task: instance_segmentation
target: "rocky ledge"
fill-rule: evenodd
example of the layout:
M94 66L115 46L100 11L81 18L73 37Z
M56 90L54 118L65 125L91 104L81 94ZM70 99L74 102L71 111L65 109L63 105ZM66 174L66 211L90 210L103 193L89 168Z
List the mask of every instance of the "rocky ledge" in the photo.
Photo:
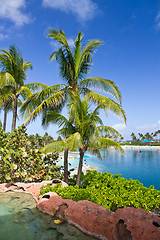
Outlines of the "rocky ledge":
M0 192L13 191L24 191L33 195L33 196L37 201L37 206L40 211L47 213L60 219L68 221L71 224L90 235L97 237L98 239L113 240L160 240L160 216L152 214L146 211L129 207L119 209L115 212L111 212L101 206L98 205L86 200L76 202L67 199L63 199L55 193L50 192L41 196L38 195L42 186L47 184L54 185L57 180L54 181L46 181L39 183L14 183L0 184ZM62 182L62 186L66 186L66 183Z

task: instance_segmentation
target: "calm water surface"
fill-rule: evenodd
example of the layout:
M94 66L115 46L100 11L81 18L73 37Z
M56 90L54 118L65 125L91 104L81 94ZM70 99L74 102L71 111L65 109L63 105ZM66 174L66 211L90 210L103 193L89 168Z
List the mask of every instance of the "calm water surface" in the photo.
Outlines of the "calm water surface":
M24 193L18 193L8 192L6 193L0 193L0 240L83 240L95 240L96 238L91 237L85 234L73 226L66 223L61 223L63 224L58 225L54 223L54 218L47 214L40 212L36 207L36 203L32 196L28 194Z
M102 156L102 160L99 160L98 158L87 153L85 154L90 157L85 159L86 164L89 165L97 166L99 171L104 172L109 172L113 174L118 174L120 173L122 177L129 179L131 178L139 181L142 182L145 187L149 187L150 185L154 185L154 187L158 190L160 190L160 152L156 149L146 150L142 150L138 155L137 150L133 149L124 149L125 151L125 155L123 155L117 151L113 150L105 150L101 151ZM78 164L78 159L72 159L74 160L70 160L72 167L76 167Z

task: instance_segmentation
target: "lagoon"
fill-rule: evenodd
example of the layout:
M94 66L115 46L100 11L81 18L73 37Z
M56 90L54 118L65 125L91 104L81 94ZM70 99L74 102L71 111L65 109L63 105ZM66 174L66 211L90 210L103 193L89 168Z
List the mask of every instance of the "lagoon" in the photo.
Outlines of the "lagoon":
M109 172L113 174L121 174L122 177L129 179L131 178L135 180L139 180L146 187L150 187L150 185L154 185L155 189L160 190L160 151L158 151L158 148L140 148L142 149L134 148L127 148L123 150L125 150L125 154L123 155L119 152L112 149L108 150L101 150L102 160L98 159L97 157L92 155L88 153L85 153L88 157L85 159L84 164L98 167L98 171L105 172ZM75 158L72 157L69 161L71 163L71 167L75 168L76 167L78 166L78 158L73 159ZM78 157L78 155L75 156Z

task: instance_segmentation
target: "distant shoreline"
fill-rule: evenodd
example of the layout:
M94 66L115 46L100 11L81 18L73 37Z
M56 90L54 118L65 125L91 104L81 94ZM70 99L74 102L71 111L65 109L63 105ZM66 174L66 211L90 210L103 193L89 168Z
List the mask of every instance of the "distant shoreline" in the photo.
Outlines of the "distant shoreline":
M136 145L121 145L121 147L127 149L125 148L134 149L143 149L147 150L148 148L148 150L153 149L160 149L160 146L150 146L146 145L148 146Z

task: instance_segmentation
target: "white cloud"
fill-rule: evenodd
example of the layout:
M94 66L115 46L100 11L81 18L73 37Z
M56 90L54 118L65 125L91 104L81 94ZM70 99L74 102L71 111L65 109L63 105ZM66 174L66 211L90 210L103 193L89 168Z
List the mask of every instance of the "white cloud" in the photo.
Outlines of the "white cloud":
M160 120L159 119L158 124L160 124Z
M0 33L0 40L4 40L8 38L9 36L6 34Z
M50 44L51 46L54 51L58 50L61 46L61 44L55 41L51 41ZM74 40L72 38L68 38L68 43L71 48L74 47Z
M78 19L78 20L82 20L84 21L93 18L93 17L96 13L98 9L98 6L91 0L43 0L43 6L48 7L50 7L54 9L60 10L64 12L68 13L72 12Z
M71 48L74 47L74 40L71 38L69 38L68 41L68 43Z
M22 25L30 22L30 17L26 14L22 12L22 8L23 9L26 7L25 2L25 0L0 0L0 17L3 18L9 19L14 22L17 26L22 26Z
M160 11L159 11L156 17L156 28L159 32L160 30Z
M114 128L118 131L126 129L127 126L123 123L118 123L120 124L116 124L112 126Z
M53 50L55 51L59 49L61 45L57 42L53 41L51 41L50 44Z

